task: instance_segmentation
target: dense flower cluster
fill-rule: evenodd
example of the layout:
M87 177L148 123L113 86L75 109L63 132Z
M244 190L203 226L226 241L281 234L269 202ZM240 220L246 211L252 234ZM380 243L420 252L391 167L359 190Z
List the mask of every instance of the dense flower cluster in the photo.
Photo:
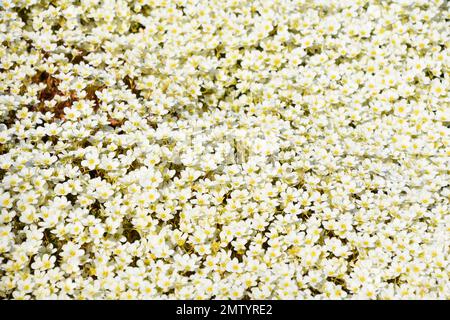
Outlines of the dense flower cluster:
M431 298L450 299L449 264L449 169L450 10L446 0L247 0L0 0L0 261L0 297L14 299L212 299L249 299Z

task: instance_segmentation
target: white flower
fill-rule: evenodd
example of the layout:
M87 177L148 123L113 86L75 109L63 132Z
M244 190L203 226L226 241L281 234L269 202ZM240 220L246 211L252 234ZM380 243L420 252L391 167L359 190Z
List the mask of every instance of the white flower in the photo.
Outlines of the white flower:
M94 153L88 153L87 155L86 153L85 159L81 163L82 166L89 168L89 170L94 170L96 167L100 162L98 158L98 155Z
M35 0L2 2L0 33L0 200L0 298L31 299L448 299L448 194L448 132L449 57L448 8L444 1L302 1L231 1L207 0L174 2L146 0L114 2L83 1L77 4L61 1L49 7Z

